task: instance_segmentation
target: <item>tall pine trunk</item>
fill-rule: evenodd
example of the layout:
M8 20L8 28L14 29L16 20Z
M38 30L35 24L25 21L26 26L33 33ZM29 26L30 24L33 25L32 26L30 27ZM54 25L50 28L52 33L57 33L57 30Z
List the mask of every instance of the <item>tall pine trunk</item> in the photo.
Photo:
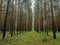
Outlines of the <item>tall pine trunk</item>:
M10 0L8 0L6 9L6 13L4 22L3 31L3 35L2 39L4 39L6 34L6 32L7 20L8 13L9 5Z
M54 20L53 8L53 2L52 1L54 0L50 0L51 5L51 9L52 19L52 29L53 35L53 39L56 39L56 31L55 27Z

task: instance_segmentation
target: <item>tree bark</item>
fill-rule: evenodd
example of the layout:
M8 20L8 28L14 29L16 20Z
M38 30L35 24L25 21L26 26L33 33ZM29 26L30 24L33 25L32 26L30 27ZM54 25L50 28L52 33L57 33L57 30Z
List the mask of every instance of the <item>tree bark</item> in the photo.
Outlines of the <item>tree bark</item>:
M3 35L2 39L4 39L6 34L6 32L7 20L8 13L9 5L10 0L8 0L7 4L6 13L4 22L3 31Z
M53 2L52 1L54 0L50 0L51 5L51 9L52 19L52 29L53 35L53 39L56 39L56 31L54 21L53 9Z

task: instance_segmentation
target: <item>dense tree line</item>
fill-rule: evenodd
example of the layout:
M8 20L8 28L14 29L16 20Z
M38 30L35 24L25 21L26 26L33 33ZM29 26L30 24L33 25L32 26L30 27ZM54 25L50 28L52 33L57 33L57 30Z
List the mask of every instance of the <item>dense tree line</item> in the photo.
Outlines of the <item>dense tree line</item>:
M59 25L60 21L59 22L60 18L60 14L59 12L60 10L60 5L59 7L60 3L59 5L60 2L56 0L33 0L35 1L34 4L34 10L32 10L31 5L32 7L32 3L31 0L0 0L0 31L2 32L3 36L2 38L4 39L7 31L11 34L11 36L15 35L15 33L19 34L19 33L31 31L32 29L33 27L35 31L39 32L37 33L44 32L47 36L48 34L48 32L51 31L53 32L53 38L56 39L56 33L57 31L60 32L60 23ZM34 21L34 22L33 24L32 21ZM34 24L34 27L31 26L33 26L33 25ZM32 12L33 11L35 12ZM34 20L33 19L34 17Z

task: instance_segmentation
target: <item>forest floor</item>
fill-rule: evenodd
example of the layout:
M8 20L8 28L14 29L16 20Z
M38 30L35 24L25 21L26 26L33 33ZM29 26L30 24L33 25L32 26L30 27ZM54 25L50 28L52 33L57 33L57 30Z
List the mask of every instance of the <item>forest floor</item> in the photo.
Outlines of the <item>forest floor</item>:
M10 37L9 37L4 40L2 42L0 38L0 45L60 45L60 33L57 33L57 39L53 39L52 31L51 33L50 31L48 37L46 34L42 33L38 33L34 31L29 31L31 32L25 32L21 34L20 34Z

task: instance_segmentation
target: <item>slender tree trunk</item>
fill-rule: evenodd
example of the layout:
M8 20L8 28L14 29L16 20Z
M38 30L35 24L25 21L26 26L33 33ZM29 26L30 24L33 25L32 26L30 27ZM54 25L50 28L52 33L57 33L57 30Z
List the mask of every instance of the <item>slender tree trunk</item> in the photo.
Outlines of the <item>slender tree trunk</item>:
M44 21L45 19L45 33L48 35L47 23L47 12L46 7L47 9L46 5L47 7L46 2L46 0L44 2L44 8L45 16Z
M57 19L57 24L58 32L60 32L60 23L59 25L60 21L59 22L60 19L60 15L59 11L60 13L59 2L58 0L58 8Z
M3 20L2 15L2 0L0 0L0 29L0 30L2 34L2 24L4 23L1 23L3 21L2 18Z
M6 13L4 22L3 31L3 35L2 39L4 39L6 34L6 32L7 20L8 13L9 5L10 0L8 0L7 4Z
M52 1L54 0L50 0L51 4L51 8L52 20L52 29L53 35L53 39L56 39L56 31L54 21L53 9L53 2Z
M41 1L41 11L40 22L40 31L43 31L43 15L42 4L42 0Z

